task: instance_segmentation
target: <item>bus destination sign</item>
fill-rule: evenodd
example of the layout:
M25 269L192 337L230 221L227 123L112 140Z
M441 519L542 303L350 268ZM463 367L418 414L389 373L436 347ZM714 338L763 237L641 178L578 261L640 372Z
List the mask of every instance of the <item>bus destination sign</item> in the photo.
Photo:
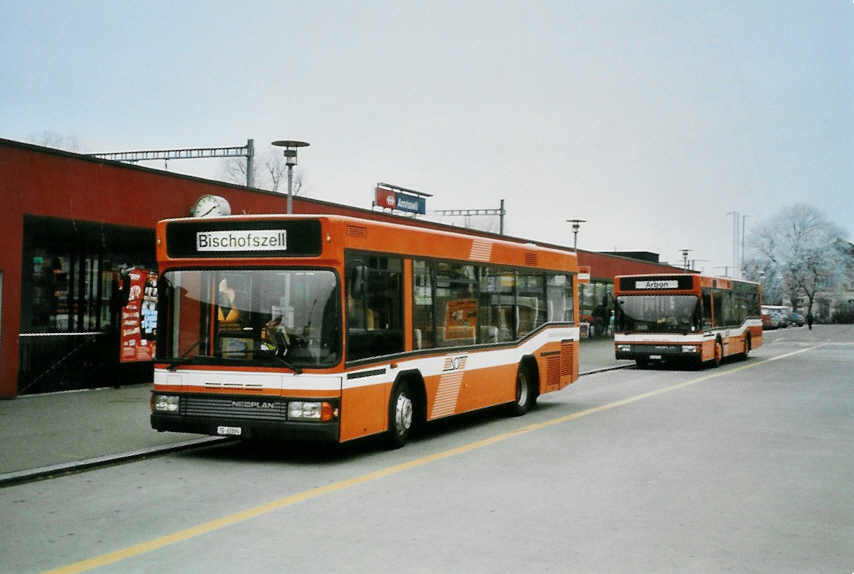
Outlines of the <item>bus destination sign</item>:
M167 223L166 240L167 253L171 257L270 257L315 256L321 254L322 249L320 221L315 220L293 221L202 221L177 221Z
M635 289L641 290L646 289L652 289L656 290L667 289L678 289L678 281L674 280L639 280L635 282Z
M279 230L205 231L197 231L196 236L196 251L216 251L220 252L239 251L274 251L287 250L287 232L284 228Z
M694 283L694 276L690 274L683 275L661 276L628 276L620 277L620 281L619 288L624 291L682 290L692 290Z

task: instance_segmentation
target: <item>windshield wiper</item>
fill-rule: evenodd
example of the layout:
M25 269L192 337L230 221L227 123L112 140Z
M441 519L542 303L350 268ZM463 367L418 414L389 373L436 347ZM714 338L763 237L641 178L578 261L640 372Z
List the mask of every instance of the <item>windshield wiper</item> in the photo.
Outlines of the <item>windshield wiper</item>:
M193 358L188 358L188 355L198 347L201 341L201 337L183 353L182 352L181 356L167 361L168 365L167 369L170 371L174 371L177 365L189 362Z
M281 356L277 354L273 354L272 356L283 365L288 368L294 371L296 375L302 374L302 369L299 367L292 364Z

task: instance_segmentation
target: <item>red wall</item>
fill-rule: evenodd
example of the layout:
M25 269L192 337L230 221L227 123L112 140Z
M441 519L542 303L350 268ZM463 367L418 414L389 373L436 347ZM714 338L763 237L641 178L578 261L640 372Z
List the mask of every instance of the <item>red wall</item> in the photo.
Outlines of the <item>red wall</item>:
M0 212L0 270L3 274L2 324L0 328L0 398L16 397L18 376L23 227L23 215L48 216L153 229L157 220L188 215L190 207L203 194L215 194L227 198L234 214L284 213L286 199L284 195L261 191L82 156L0 139L0 200L3 208ZM615 274L659 272L673 272L675 268L579 250L579 264L592 266L592 278L612 278ZM294 198L294 212L299 213L319 213L348 215L444 229L448 227L346 206L308 199Z
M685 273L682 269L668 265L642 261L603 253L590 252L578 250L578 265L586 265L591 267L591 279L613 281L614 275L668 273Z
M284 199L281 195L243 190L236 186L219 185L195 179L162 173L142 168L130 167L6 141L0 139L0 196L3 205L0 214L1 237L0 242L0 268L3 272L2 326L0 330L0 397L8 398L16 396L19 358L18 337L20 321L23 216L27 214L108 223L153 229L157 220L188 215L190 207L201 194L213 193L227 197L235 213L271 213L284 211Z

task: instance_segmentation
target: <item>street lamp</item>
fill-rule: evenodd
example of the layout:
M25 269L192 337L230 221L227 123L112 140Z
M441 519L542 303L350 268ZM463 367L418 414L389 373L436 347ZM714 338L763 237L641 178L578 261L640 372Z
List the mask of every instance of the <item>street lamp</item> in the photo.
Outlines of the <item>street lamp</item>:
M573 241L573 250L577 252L577 236L580 229L581 224L586 222L588 220L580 219L569 219L565 221L571 224L574 238Z
M306 147L311 144L303 141L293 140L278 140L272 142L272 145L285 148L283 151L288 171L288 186L287 209L287 214L292 214L292 183L293 179L292 174L293 168L297 163L297 149L301 147Z

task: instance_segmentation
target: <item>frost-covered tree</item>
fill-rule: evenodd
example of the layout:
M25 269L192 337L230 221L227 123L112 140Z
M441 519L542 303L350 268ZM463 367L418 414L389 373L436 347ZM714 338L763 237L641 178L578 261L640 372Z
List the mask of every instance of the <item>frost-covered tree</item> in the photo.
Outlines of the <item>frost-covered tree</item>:
M851 254L843 248L845 233L843 229L826 218L817 208L804 204L797 204L783 208L779 213L755 227L749 241L753 255L746 266L750 277L763 282L763 292L776 294L778 287L795 305L802 295L807 299L807 313L811 312L816 295L821 290L832 290L841 282L850 264ZM766 295L766 300L774 300Z

